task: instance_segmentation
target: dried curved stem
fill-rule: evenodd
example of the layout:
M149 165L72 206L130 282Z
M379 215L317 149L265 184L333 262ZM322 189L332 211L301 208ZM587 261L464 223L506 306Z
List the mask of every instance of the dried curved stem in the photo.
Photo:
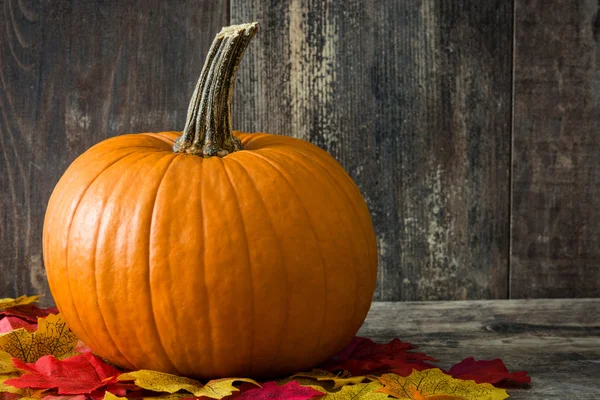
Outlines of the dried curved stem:
M258 29L258 23L251 23L226 27L218 33L213 42L190 102L185 125L182 135L177 139L173 148L174 152L192 154L205 157L222 156L241 149L241 141L232 134L231 123L231 105L233 97L235 78L244 53L250 41Z

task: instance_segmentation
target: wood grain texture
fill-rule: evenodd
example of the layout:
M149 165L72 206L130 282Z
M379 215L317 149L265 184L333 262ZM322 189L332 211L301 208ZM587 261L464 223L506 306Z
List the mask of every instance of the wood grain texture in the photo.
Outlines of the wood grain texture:
M510 132L511 110L512 9L510 1L409 1L313 0L265 1L231 0L232 23L258 21L262 26L240 69L234 105L234 128L284 134L306 139L324 148L338 159L358 184L370 207L379 243L380 268L376 299L386 300L507 298L508 273Z
M105 138L120 133L182 128L190 94L215 31L225 24L258 20L262 26L241 67L234 104L234 128L284 134L307 139L331 152L357 182L371 209L379 243L380 269L376 298L382 300L467 299L503 298L512 297L575 297L600 296L600 212L596 202L600 195L600 72L600 14L597 0L558 2L551 7L539 0L508 2L414 0L388 2L349 0L217 0L145 1L3 0L0 9L0 297L36 292L47 293L40 239L46 202L54 185L69 163L83 150ZM511 101L514 16L514 136L511 144Z
M0 180L0 298L27 293L48 293L42 262L41 235L46 204L52 190L62 173L74 158L92 145L108 137L121 133L183 129L187 105L214 34L229 21L228 1L191 0L178 2L176 8L168 0L106 2L102 1L45 1L5 0L0 3L0 155L2 162ZM46 303L52 302L50 296L46 296Z
M533 379L529 390L509 390L510 399L546 399L561 398L590 400L600 398L600 385L597 380L600 375L600 299L570 299L566 300L515 300L493 301L386 303L374 303L359 335L369 337L379 342L387 342L397 337L418 346L420 350L440 360L439 366L447 368L467 357L473 356L477 359L488 359L501 358L510 370L526 370Z
M600 297L600 209L598 200L600 196L600 65L600 4L595 0L581 0L565 2L554 2L549 7L547 2L516 0L516 29L514 115L513 174L511 248L511 297Z

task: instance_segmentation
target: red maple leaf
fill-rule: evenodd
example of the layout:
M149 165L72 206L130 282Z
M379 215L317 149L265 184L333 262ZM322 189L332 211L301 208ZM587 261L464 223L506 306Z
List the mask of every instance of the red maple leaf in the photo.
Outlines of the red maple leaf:
M51 314L57 314L60 312L56 307L42 308L37 307L35 304L27 304L5 309L0 312L0 319L11 316L20 318L28 322L33 323L37 323L37 318L39 317L43 318Z
M13 316L9 316L2 319L0 319L0 333L4 333L9 332L16 329L23 328L30 332L35 331L38 324L32 324L22 319Z
M350 344L335 357L339 360L343 360L365 358L372 358L378 356L388 356L402 352L406 352L417 347L409 343L402 342L398 339L393 340L387 344L379 344L370 339L361 337L354 337Z
M293 400L305 400L324 395L324 393L307 386L300 386L297 381L292 381L278 387L277 382L268 382L263 384L261 388L252 387L251 389L243 391L241 395L237 396L235 400L276 400L280 399Z
M331 360L319 368L331 371L347 370L353 375L363 375L373 373L377 373L392 372L402 376L407 376L411 374L413 369L422 370L436 367L426 361L438 361L433 358L422 353L408 351L418 348L410 343L401 342L398 338L393 340L387 344L380 344L376 343L370 339L359 337L355 337L351 343L341 352Z
M36 363L27 364L13 357L13 363L17 368L29 372L21 376L5 381L5 384L20 388L45 389L58 389L58 394L72 395L89 394L98 389L116 383L116 378L121 372L90 352L86 352L63 360L59 360L52 356L41 357Z
M16 394L4 392L0 392L0 400L16 400L21 398L23 396Z
M502 359L486 360L482 360L476 361L472 356L451 367L448 373L455 378L466 380L473 380L478 383L490 383L495 385L513 382L522 385L529 384L531 380L526 371L509 372Z

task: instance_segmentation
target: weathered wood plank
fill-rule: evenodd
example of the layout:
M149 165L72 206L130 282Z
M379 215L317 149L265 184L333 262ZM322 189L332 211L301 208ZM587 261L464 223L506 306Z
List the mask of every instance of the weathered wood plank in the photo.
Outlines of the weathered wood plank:
M566 300L524 300L398 303L374 303L365 323L359 334L383 343L396 337L419 346L420 350L440 360L439 365L445 368L470 356L480 359L502 358L510 370L527 370L532 378L531 389L509 391L512 399L548 399L552 398L591 399L600 398L600 299L570 299Z
M214 34L229 21L228 1L191 0L178 2L176 7L168 0L145 1L142 6L133 1L106 2L61 0L35 3L13 0L5 0L0 7L0 110L0 145L2 162L0 182L0 297L31 293L47 293L47 286L42 264L41 237L45 207L53 187L70 162L88 147L107 137L122 133L179 129L183 127L188 102ZM45 302L52 302L48 295Z
M249 50L239 74L234 105L234 127L240 130L279 133L304 138L326 149L339 160L357 182L371 210L379 242L380 268L376 299L387 300L506 298L508 277L508 227L512 38L512 12L511 1L406 1L314 0L264 1L232 0L232 23L257 20L262 28Z
M516 0L516 25L513 168L511 243L511 297L600 297L600 209L597 204L600 197L600 83L600 22L599 5L596 0L581 0L565 2L553 2L550 7L546 2Z

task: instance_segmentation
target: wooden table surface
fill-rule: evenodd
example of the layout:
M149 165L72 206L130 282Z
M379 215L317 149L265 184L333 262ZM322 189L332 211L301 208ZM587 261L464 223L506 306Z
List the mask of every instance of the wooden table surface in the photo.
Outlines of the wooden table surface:
M512 399L600 399L600 299L538 299L534 300L462 301L430 302L375 302L359 334L379 342L387 342L396 337L419 346L419 350L440 360L440 367L447 367L470 356L480 359L501 358L510 370L526 370L532 378L531 388L509 390Z

